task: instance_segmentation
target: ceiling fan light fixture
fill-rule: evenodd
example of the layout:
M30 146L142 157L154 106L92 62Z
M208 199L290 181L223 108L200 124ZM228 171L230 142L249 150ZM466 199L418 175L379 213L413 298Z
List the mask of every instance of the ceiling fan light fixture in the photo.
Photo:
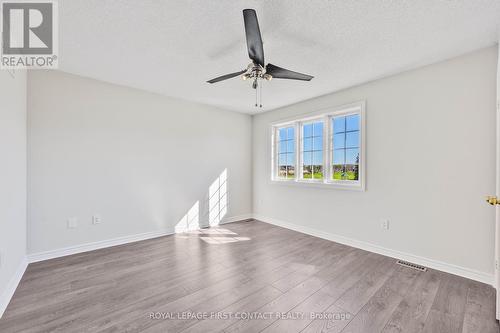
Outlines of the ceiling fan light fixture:
M273 77L271 76L273 75L268 74L264 74L263 77L265 80L270 81L271 81Z

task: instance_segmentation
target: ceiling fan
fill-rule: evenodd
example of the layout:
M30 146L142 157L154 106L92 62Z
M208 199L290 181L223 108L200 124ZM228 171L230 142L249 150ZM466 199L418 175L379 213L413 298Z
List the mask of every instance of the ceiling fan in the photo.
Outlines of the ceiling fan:
M259 80L265 80L269 81L274 78L279 79L289 79L296 80L309 81L314 77L309 75L300 73L279 67L270 63L265 66L263 44L259 26L255 10L251 9L244 9L243 14L246 36L248 53L252 63L249 64L246 69L236 72L228 74L206 81L211 84L239 76L244 80L250 79L253 80L252 88L256 90L256 107L258 106L257 99L257 88L260 87ZM262 100L259 106L262 107Z

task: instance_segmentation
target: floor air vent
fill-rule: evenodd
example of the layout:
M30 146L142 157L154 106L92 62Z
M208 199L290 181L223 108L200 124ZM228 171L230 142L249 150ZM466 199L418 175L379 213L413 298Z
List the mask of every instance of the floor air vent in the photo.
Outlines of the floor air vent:
M427 268L423 266L411 263L406 261L400 260L399 261L398 259L397 264L410 268L424 272L427 271Z

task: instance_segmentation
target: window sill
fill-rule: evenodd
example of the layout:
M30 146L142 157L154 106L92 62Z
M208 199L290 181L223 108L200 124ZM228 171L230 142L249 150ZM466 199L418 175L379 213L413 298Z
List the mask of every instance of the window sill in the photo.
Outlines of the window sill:
M297 180L293 179L288 180L284 179L283 180L275 179L271 179L269 184L276 185L293 186L315 188L319 188L337 190L341 190L360 191L364 192L365 189L362 183L353 184L339 183L320 181Z

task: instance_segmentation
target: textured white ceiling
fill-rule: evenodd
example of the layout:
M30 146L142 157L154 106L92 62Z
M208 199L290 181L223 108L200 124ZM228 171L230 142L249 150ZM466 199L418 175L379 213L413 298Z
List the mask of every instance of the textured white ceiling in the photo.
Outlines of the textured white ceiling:
M249 82L236 78L212 85L205 83L208 79L245 68L250 62L247 53L242 14L244 8L256 9L263 37L266 62L315 76L311 82L276 80L264 84L262 112L335 91L384 76L431 63L492 45L497 41L500 24L500 0L401 0L397 1L377 0L240 1L176 0L59 0L60 38L60 69L71 73L238 111L254 113L254 93Z

